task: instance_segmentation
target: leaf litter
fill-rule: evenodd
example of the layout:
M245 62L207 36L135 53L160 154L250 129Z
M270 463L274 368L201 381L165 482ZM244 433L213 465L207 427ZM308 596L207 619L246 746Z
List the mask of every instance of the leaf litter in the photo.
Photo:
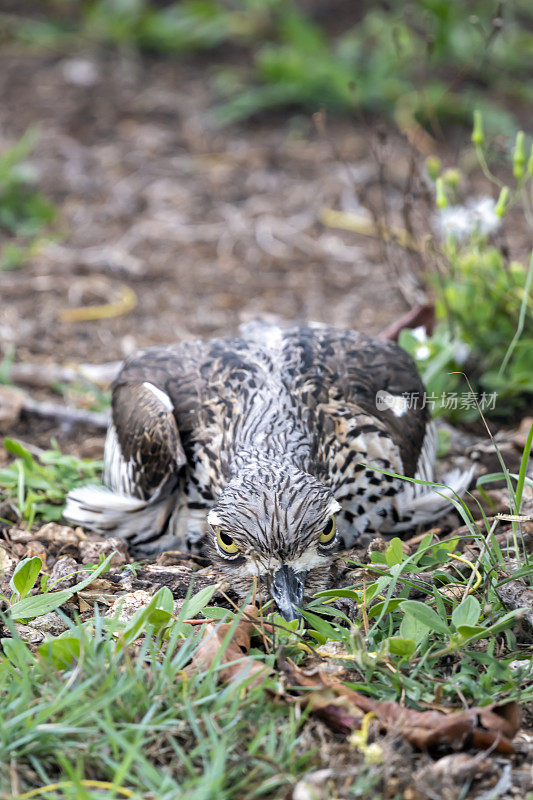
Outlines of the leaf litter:
M333 730L345 733L360 729L365 715L374 715L376 731L393 733L403 736L418 749L431 749L443 744L457 750L471 748L484 750L492 747L499 753L514 754L512 740L520 728L521 720L520 708L515 701L478 708L474 707L463 712L429 711L419 711L405 707L394 701L380 702L356 692L330 676L323 669L303 670L288 659L283 665L289 679L294 686L316 689L311 695L309 701L312 711L322 717Z

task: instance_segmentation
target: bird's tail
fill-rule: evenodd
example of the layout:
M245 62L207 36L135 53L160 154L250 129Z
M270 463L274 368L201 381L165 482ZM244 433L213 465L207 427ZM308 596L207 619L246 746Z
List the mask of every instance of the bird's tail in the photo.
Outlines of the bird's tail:
M67 500L63 515L71 523L79 525L107 536L113 535L122 538L134 547L141 547L146 553L150 549L147 545L153 541L161 539L167 525L171 506L171 496L155 503L114 492L102 486L88 485L71 490L67 496ZM160 550L159 541L156 550Z
M399 520L394 527L395 531L401 531L422 524L432 523L453 508L452 499L462 497L468 488L472 480L475 468L464 471L456 468L438 479L438 483L443 485L435 487L422 483L405 481L403 490L397 495L396 504ZM434 474L437 455L438 436L436 426L433 421L428 427L419 458L415 479L431 483L435 481Z
M443 484L436 487L406 481L404 490L397 496L397 509L399 520L394 526L395 531L400 531L415 527L420 524L426 524L434 522L453 508L452 498L461 498L469 487L474 473L474 466L470 470L464 471L455 469L443 476L438 483Z

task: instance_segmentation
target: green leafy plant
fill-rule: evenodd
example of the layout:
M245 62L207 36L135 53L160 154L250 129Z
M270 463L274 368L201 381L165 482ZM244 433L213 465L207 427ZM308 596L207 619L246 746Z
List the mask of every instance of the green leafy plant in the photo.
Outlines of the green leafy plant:
M413 557L404 556L399 564L384 567L375 581L367 581L365 587L322 592L303 615L311 627L309 632L318 642L319 652L335 643L339 646L330 655L347 665L355 662L362 679L351 687L384 699L397 699L403 694L413 703L432 700L437 682L444 698L454 698L458 686L472 702L487 704L500 692L517 697L533 696L533 689L523 672L513 673L509 666L517 656L510 647L507 657L497 660L493 654L497 635L510 630L520 616L519 610L506 612L496 598L496 580L492 578L490 593L493 601L487 614L477 596L467 594L468 577L460 573L452 578L455 561L451 555L437 560L437 568L430 571L433 555L423 571L420 567L433 546L423 542ZM329 604L333 600L350 597L356 601L367 624L367 630L363 631L360 626L347 628L342 613ZM418 587L428 592L429 598L424 602L408 599L409 587ZM492 553L482 568L487 582L494 567ZM484 664L481 680L472 680L472 659L479 673L479 661ZM460 654L452 674L448 671L446 656ZM521 657L529 661L529 673L533 672L533 662L526 650ZM533 565L529 562L527 575L533 574ZM454 586L454 594L445 590ZM428 577L424 583L424 571Z
M35 251L39 244L38 234L53 221L55 214L55 207L45 196L36 189L37 175L26 161L34 147L38 134L29 128L19 141L0 154L0 233L3 239L7 234L15 239L4 243L0 252L0 269L15 269L22 265Z
M411 126L414 120L428 122L436 116L466 120L470 112L473 93L477 94L491 125L498 117L500 128L504 120L509 128L512 124L510 116L481 96L475 83L481 77L492 86L505 86L505 91L512 91L510 76L522 74L523 66L515 54L528 46L529 35L524 32L515 16L506 12L505 23L497 37L491 25L494 12L493 4L482 1L470 4L468 17L463 6L438 0L420 0L410 9L400 2L390 3L387 9L368 8L356 25L338 37L330 37L322 27L289 3L279 16L274 36L256 52L252 74L241 70L222 70L218 79L218 88L229 97L217 112L219 121L226 123L247 117L263 109L289 106L314 111L323 106L333 112L351 112L357 107L394 116L402 126ZM447 78L450 69L461 70L462 92L451 87ZM485 61L472 58L472 52L491 52Z
M24 559L18 563L16 568L10 581L10 585L14 592L18 594L19 600L27 596L33 587L42 568L43 564L41 559L37 556Z
M320 592L303 613L311 635L322 649L336 643L333 657L349 663L355 662L363 680L351 687L373 693L381 698L394 699L403 694L413 702L430 701L437 681L442 697L453 697L458 690L481 705L491 702L495 695L533 697L533 685L528 678L533 672L533 659L529 648L514 650L517 644L511 630L521 615L520 608L509 611L500 602L499 588L510 580L523 581L525 586L533 585L533 559L521 542L518 528L524 487L533 483L526 475L533 438L533 425L527 439L518 475L511 476L499 454L502 472L481 478L480 484L503 478L507 485L513 530L508 544L502 548L493 534L499 519L489 524L480 506L478 514L485 521L481 527L474 521L473 513L462 499L452 496L451 500L468 530L467 537L477 543L479 556L475 564L457 552L462 536L436 543L430 533L424 536L413 553L405 555L400 538L392 539L384 552L372 552L370 565L357 564L367 572L359 585ZM357 603L363 624L347 625L345 614L330 603L344 600ZM494 656L495 643L501 634L506 637L508 655L504 658ZM423 602L408 597L413 588L427 596ZM446 658L458 656L453 674L449 673ZM508 575L509 558L519 562L521 567ZM525 668L513 671L512 665L518 657ZM413 483L427 483L439 491L442 486L408 478Z
M532 98L528 69L531 10L526 2L498 5L490 0L471 0L467 5L440 0L418 0L410 5L394 0L385 8L369 4L364 8L355 5L346 32L330 34L329 23L322 25L293 0L185 0L160 4L142 0L87 0L79 5L79 14L40 19L3 17L7 31L35 46L53 47L78 40L111 43L123 48L180 56L195 51L214 52L215 82L222 99L215 116L221 124L243 119L264 109L293 107L313 112L324 106L334 112L352 113L355 108L391 115L404 127L416 121L431 125L437 116L467 121L473 101L482 106L489 125L512 128L512 116L491 97L512 97L528 104ZM227 69L228 45L233 47L240 67Z
M175 54L216 48L227 42L244 43L251 40L258 32L268 27L271 10L280 5L279 0L268 0L261 2L254 0L242 0L234 5L214 0L185 0L179 3L171 3L159 9L147 0L99 0L84 4L84 22L87 35L140 49Z
M23 560L17 565L10 583L11 587L15 589L15 602L11 602L8 607L9 619L16 621L21 620L27 620L44 615L56 609L69 600L78 592L82 590L107 569L113 555L113 552L83 580L71 588L52 592L47 586L38 594L28 596L34 587L43 564L39 557Z
M523 132L519 132L511 156L515 184L513 188L504 185L490 173L483 148L484 138L481 115L476 114L472 140L486 178L500 188L498 202L487 197L469 204L458 204L460 173L439 175L440 167L430 169L435 183L438 212L437 223L442 227L442 239L438 253L439 269L431 278L436 300L437 327L430 337L418 336L418 332L401 331L399 342L414 358L430 395L437 396L433 409L436 415L446 413L453 419L474 419L478 412L473 397L457 397L460 391L469 393L460 371L467 374L486 414L506 418L520 406L525 407L533 394L533 252L527 265L516 261L508 262L503 251L490 242L490 234L497 229L513 206L521 204L526 220L532 225L529 194L533 181L533 154L526 158Z
M46 521L56 521L61 519L65 493L72 488L87 482L97 484L103 465L101 461L82 459L61 453L56 443L52 441L53 449L44 451L36 458L18 442L8 438L4 442L4 447L17 458L0 470L0 495L15 502L22 517L31 526L36 518Z

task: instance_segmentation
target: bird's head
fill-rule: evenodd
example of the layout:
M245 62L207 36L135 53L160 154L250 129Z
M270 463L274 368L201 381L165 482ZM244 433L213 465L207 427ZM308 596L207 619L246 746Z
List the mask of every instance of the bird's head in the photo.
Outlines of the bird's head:
M255 576L263 600L272 597L282 615L289 620L300 617L297 609L302 603L305 594L327 587L329 569L337 544L335 513L341 508L329 489L312 476L295 467L278 464L270 464L259 469L243 469L227 485L210 511L207 518L211 531L210 551L212 559L228 576L234 589L241 595L249 590Z

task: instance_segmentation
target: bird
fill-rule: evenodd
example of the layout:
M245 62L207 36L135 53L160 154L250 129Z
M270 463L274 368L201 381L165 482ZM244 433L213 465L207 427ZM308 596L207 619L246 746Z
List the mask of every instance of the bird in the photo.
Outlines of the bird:
M450 509L451 494L463 494L472 474L456 470L447 476L448 490L432 487L438 438L424 395L424 386L411 357L396 344L358 332L315 323L282 325L256 321L244 325L236 337L188 341L145 349L127 358L113 384L111 418L104 449L103 486L81 486L70 491L63 516L72 523L126 540L132 552L146 557L171 548L206 555L242 597L254 586L263 600L271 600L286 620L300 619L303 601L329 585L337 552L371 540L378 533L391 537L431 522Z

